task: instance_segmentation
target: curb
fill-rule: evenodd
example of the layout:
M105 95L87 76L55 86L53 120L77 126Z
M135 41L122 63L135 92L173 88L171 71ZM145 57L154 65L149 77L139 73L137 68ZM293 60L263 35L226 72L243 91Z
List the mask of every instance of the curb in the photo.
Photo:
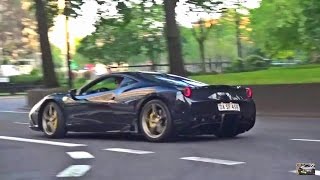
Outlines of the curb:
M0 96L0 100L5 99L15 99L24 98L27 96L22 95L19 95L15 96Z

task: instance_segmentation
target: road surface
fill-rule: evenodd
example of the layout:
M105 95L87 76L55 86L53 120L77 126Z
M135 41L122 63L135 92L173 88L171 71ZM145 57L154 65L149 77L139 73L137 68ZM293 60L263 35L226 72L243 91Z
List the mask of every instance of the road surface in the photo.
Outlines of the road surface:
M282 180L287 179L294 180L303 178L290 171L294 170L297 162L316 163L316 169L320 170L320 120L316 118L272 117L258 117L256 125L251 131L232 139L218 139L213 136L195 137L181 137L176 142L164 143L148 143L142 137L129 135L81 134L70 134L64 139L47 139L39 132L31 131L28 127L28 114L16 108L12 109L8 108L4 110L3 103L0 107L0 180L47 180L56 179L131 180L207 180L212 179L235 180L265 180ZM317 176L302 177L306 179L320 179L320 171L316 171Z

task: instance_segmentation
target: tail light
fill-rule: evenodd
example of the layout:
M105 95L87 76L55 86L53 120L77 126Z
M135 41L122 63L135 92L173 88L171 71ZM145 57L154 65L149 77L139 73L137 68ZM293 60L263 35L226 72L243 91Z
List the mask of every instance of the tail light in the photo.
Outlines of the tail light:
M253 92L251 88L246 88L246 94L248 98L252 98L253 96Z
M191 97L192 93L192 91L190 87L187 87L183 89L183 95L186 97Z

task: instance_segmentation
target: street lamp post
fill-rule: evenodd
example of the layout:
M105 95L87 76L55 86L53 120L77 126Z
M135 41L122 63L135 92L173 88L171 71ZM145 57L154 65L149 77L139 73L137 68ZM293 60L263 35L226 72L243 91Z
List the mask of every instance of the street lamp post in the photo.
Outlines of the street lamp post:
M66 18L65 23L66 40L66 58L68 69L68 85L70 89L73 87L72 78L71 61L70 54L70 49L69 32L69 28L68 24L69 20L68 10L69 6L68 7L69 3L69 0L65 0L65 10L66 8L65 15Z

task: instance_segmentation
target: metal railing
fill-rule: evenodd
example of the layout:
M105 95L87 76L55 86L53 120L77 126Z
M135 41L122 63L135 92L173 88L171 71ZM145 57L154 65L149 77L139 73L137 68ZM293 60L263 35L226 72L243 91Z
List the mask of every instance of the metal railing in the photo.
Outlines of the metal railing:
M152 65L148 64L150 65L132 65L128 66L112 67L111 68L112 71L150 71L152 70L165 73L169 72L169 64L156 64ZM231 62L227 61L221 61L219 62L206 62L205 65L206 73L211 72L221 73L224 72L225 69L230 66ZM184 65L187 72L192 73L203 73L202 68L203 63L185 63Z

